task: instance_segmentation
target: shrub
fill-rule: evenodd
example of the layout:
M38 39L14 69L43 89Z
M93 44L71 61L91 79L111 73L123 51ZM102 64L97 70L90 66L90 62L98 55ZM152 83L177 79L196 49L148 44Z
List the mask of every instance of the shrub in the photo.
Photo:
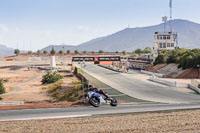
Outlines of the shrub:
M42 82L41 80L42 84L50 83L54 83L59 80L63 78L63 76L61 76L61 75L56 73L52 73L48 72L47 74L43 75Z
M0 100L2 100L2 97L0 97Z
M155 60L154 65L161 64L161 63L165 63L164 59L164 55L161 54L159 55L158 56Z
M4 81L0 80L0 94L6 93L5 92L5 88L3 84L3 82Z

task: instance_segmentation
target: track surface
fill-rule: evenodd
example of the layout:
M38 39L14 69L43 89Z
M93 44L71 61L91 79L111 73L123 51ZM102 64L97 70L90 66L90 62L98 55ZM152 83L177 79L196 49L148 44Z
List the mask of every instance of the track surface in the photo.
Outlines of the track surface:
M37 109L32 109L18 110L0 111L0 121L19 120L24 120L43 119L63 118L74 117L80 117L96 115L114 114L123 113L128 113L145 112L171 110L190 109L199 109L200 107L200 105L198 104L148 104L144 105L125 105L116 107L112 107L105 105L98 108L90 107L92 106L86 107L82 107L62 108L57 108Z
M127 74L123 74L111 71L91 64L87 64L87 66L83 70L89 74L93 76L99 80L121 92L132 97L144 100L157 102L164 103L162 104L151 104L129 105L121 105L117 107L103 106L96 108L90 106L86 107L59 108L54 108L34 109L16 110L0 111L0 121L19 120L45 119L61 118L76 117L82 117L96 115L114 114L123 113L149 112L171 110L195 109L200 109L200 96L192 94L188 94L174 91L164 86L160 86L146 82L142 81L139 79L130 78ZM78 64L75 65L79 66ZM168 103L170 104L163 104Z
M138 99L155 102L162 103L199 103L200 101L200 96L193 94L185 93L176 91L167 86L165 86L157 85L156 83L152 83L146 82L136 78L129 77L129 74L120 73L116 72L100 67L99 66L87 63L87 65L83 68L82 69L87 73L93 76L102 82L123 93L127 95ZM79 64L75 63L76 66L81 67Z

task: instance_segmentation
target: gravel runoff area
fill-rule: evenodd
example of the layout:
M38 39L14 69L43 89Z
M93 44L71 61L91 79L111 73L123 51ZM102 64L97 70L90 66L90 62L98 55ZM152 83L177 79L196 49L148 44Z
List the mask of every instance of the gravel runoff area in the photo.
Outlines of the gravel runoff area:
M172 133L175 132L186 133L195 132L200 132L200 110L195 110L191 111L169 112L158 113L154 112L155 113L134 114L120 115L104 116L100 116L81 118L55 119L57 120L36 120L24 121L2 122L0 124L0 132L3 133L51 133L49 132L56 133L71 133L71 132L75 133L96 132L104 132L123 133L132 132L137 133L154 132L152 133L168 132Z

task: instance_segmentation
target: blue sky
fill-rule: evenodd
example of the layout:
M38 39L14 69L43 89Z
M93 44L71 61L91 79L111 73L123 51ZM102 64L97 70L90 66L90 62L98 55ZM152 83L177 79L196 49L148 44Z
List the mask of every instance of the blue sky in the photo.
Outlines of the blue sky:
M94 38L108 35L123 29L130 25L131 28L155 25L161 23L161 16L169 16L169 0L0 0L0 44L3 44L9 47L31 50L35 51L51 44L57 44L76 45ZM184 19L200 23L200 16L199 14L200 10L199 6L200 4L200 0L173 0L173 18L178 19Z

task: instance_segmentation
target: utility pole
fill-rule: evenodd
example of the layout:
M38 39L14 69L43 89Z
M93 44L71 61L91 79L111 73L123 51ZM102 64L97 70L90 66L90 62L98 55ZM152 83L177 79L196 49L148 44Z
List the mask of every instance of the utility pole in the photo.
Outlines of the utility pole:
M64 60L65 50L63 46L63 48L63 71L64 69Z
M172 3L173 5L172 0L170 0L169 6L170 8L170 31L172 34Z
M198 78L200 78L200 65L199 64L197 65L198 71Z

